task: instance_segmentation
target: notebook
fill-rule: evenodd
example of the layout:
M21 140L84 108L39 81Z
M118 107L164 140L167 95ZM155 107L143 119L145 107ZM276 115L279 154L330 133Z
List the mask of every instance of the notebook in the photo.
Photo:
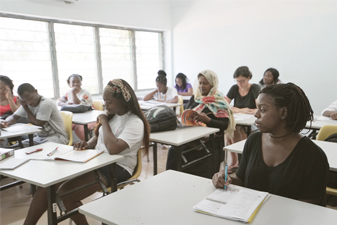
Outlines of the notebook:
M16 168L29 161L31 159L23 158L16 158L13 157L0 161L0 170L12 170Z
M229 185L226 190L224 189L218 189L204 199L192 208L197 212L232 220L239 221L247 223L251 222L254 217L262 204L269 196L268 192L263 192L250 189L238 186L233 185Z

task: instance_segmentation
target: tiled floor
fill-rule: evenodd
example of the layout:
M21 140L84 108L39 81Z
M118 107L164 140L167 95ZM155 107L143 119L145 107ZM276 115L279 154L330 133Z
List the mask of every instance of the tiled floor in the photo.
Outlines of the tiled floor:
M30 188L29 184L25 184L21 187L15 187L2 192L0 192L0 225L22 225L23 222L28 210L31 200L31 195L29 194ZM143 167L142 172L140 176L140 180L144 180L153 176L153 164L152 149L150 149L149 156L150 161L148 162L146 157L143 157ZM158 173L165 171L166 160L167 156L168 149L158 146ZM84 200L84 203L89 202L96 199L102 195L101 193L96 193ZM47 224L47 214L45 213L39 221L37 225L43 225ZM102 224L98 221L88 218L89 225L100 225ZM0 185L2 185L6 182L12 181L7 178L7 179L0 181ZM62 225L70 224L68 220L59 223ZM337 210L337 206L333 208Z

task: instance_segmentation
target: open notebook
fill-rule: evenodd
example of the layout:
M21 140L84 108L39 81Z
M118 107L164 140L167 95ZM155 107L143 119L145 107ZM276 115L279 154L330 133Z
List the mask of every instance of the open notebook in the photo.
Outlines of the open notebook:
M197 212L202 213L227 219L239 221L247 223L251 222L258 210L262 204L270 195L266 192L262 192L238 186L232 185L228 185L227 190L223 189L218 189L204 199L192 208Z
M73 150L73 146L70 146L60 145L56 151L50 156L47 155L54 150L55 150L55 145L53 142L50 146L48 142L43 145L43 150L29 155L30 160L31 159L38 160L64 160L76 162L86 162L96 157L104 152L104 150L85 150L77 151Z

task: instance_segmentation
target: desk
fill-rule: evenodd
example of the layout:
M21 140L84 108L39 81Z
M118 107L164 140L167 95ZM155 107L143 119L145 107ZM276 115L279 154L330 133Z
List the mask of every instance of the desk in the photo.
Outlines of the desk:
M157 173L157 143L165 144L170 145L176 146L180 155L181 155L181 149L178 147L180 146L187 143L197 140L205 136L211 135L217 132L219 132L219 128L215 128L196 126L193 126L189 127L177 128L176 130L170 131L158 132L154 133L150 133L150 141L155 142L153 148L154 171L154 175L158 174ZM182 164L181 157L177 157L177 170L181 171L182 167Z
M179 103L174 103L158 102L153 100L147 101L143 101L139 100L140 108L143 110L148 110L153 107L163 105L165 105L171 108L178 107L176 106L180 106L183 104Z
M337 120L333 120L328 118L330 117L318 116L320 115L315 115L314 117L314 121L312 121L311 127L310 125L310 121L308 121L305 127L306 129L310 129L313 130L313 136L312 134L313 139L316 139L317 131L321 129L322 126L327 125L337 125Z
M316 140L312 140L315 144L319 146L325 153L327 157L329 163L330 169L330 171L334 171L337 172L337 143L331 142L320 141ZM243 150L246 140L243 140L241 141L225 147L222 149L237 153L242 154Z
M234 117L236 124L236 125L246 127L247 129L247 136L249 136L251 132L251 127L254 123L255 124L256 117L255 116L251 114L235 113L234 112Z
M138 225L142 224L151 225L170 225L174 224L203 225L207 224L218 225L241 225L242 223L202 214L193 211L192 207L216 190L209 179L174 171L165 171L165 172L141 182L97 200L84 205L79 208L79 212L109 225ZM261 207L250 225L305 225L328 224L335 224L337 220L337 214L336 210L331 209L282 197L274 195L272 195Z
M38 133L42 132L42 130L34 126L31 126L31 127L27 125L26 128L18 131L13 132L1 130L0 139L5 139L15 137L19 137L24 135L28 135L29 137L29 145L32 146L34 145L33 140L33 135L34 133ZM20 124L13 124L13 127L18 125ZM24 146L19 146L22 147Z
M27 183L33 184L47 189L48 197L48 225L54 225L67 218L65 215L57 218L56 211L56 195L55 184L56 184L81 175L121 160L124 156L114 155L109 155L108 153L104 153L85 163L77 163L66 161L54 161L32 160L13 170L0 170L0 174L12 178L21 180ZM15 151L14 157L19 158L27 157L25 151L30 149L43 148L45 144L43 144ZM53 143L55 148L61 146L61 144ZM116 188L116 182L111 186Z
M96 110L92 110L82 113L73 113L73 117L72 122L75 124L83 125L84 127L85 141L88 141L89 130L87 125L90 123L95 122L97 121L97 117L101 114L105 113L104 111Z

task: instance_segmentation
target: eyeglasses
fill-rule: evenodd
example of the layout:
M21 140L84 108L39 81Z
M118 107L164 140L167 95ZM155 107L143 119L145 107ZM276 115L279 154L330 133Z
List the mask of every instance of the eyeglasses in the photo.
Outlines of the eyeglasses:
M247 79L248 78L242 80L238 80L234 79L235 82L240 83L244 83Z

